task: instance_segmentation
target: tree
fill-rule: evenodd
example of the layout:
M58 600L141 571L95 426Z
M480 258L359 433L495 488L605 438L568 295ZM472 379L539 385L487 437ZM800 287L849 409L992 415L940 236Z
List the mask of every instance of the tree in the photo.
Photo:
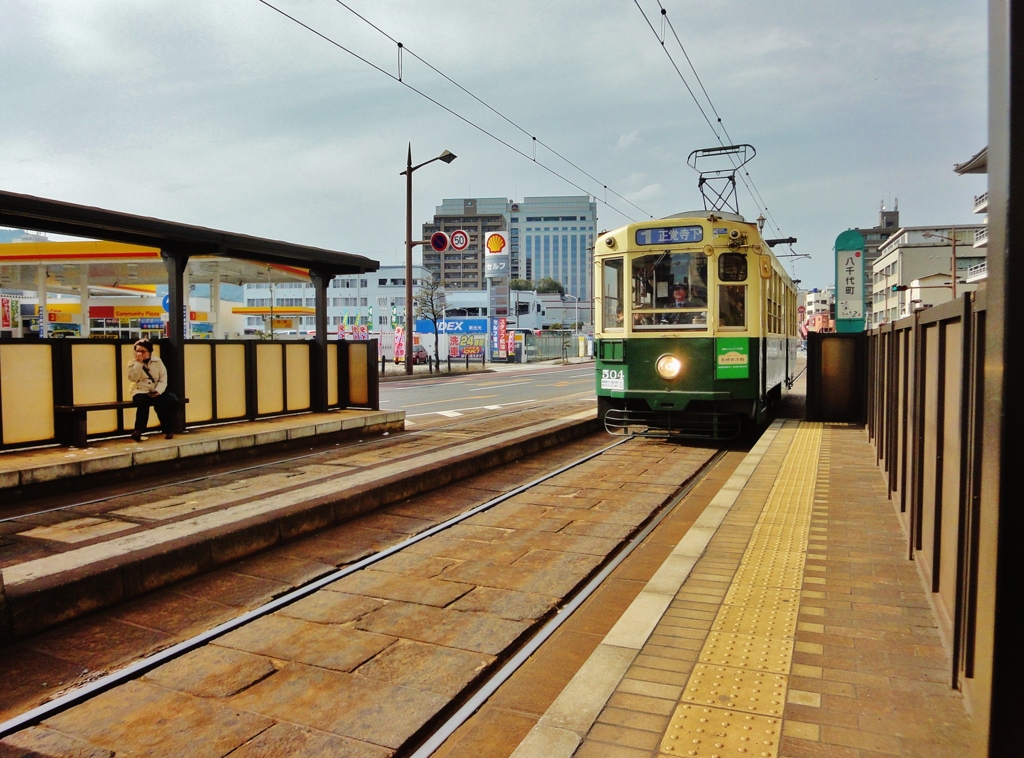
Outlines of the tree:
M551 278L543 278L536 283L536 291L539 293L553 293L564 294L564 288L560 282Z
M423 284L414 299L415 317L431 321L434 335L434 355L439 364L440 355L439 350L439 333L438 324L445 319L446 299L446 293L441 283L440 278L435 275L427 282Z
M512 291L529 291L533 290L533 283L528 280L515 278L510 280L509 286Z

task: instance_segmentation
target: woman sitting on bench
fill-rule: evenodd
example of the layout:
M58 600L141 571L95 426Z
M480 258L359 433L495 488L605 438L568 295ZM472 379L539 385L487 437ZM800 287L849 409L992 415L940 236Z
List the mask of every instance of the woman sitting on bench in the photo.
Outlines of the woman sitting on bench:
M135 423L131 438L139 442L149 423L149 407L155 408L162 430L167 440L173 438L174 400L166 394L167 384L167 371L160 358L152 355L152 342L143 338L134 344L135 357L133 362L129 364L127 377L132 383L131 387L132 399L136 407Z

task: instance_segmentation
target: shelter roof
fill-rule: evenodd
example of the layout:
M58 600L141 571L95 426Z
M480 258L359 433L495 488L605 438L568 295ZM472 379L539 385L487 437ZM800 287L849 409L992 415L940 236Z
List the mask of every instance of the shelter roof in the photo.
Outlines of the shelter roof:
M237 258L263 263L305 268L332 275L356 274L378 270L378 262L358 255L174 222L0 190L0 225L39 231L150 247L174 253L225 259Z

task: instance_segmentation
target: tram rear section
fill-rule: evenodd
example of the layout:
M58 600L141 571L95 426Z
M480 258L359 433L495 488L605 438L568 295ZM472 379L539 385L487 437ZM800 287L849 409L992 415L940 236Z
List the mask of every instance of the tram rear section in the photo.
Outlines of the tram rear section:
M940 738L954 746L966 728L961 703L933 686L943 665L941 643L924 618L925 599L910 598L914 584L893 555L891 568L869 555L880 546L847 509L850 493L830 490L834 448L846 432L791 422L777 422L753 449L716 458L715 449L635 438L341 578L321 575L322 587L129 678L86 696L74 706L26 718L8 703L0 755L544 755L856 755L862 749L910 754ZM305 562L354 564L501 493L610 444L599 435L414 499L399 502L309 539L277 547L261 567L237 575L284 573ZM451 719L545 625L555 621L573 592L622 551L623 541L661 512L667 515L576 612L464 721ZM229 591L224 576L209 585L202 578L163 590L174 612L134 613L134 625L152 632L170 616L201 615ZM60 629L15 643L21 651L73 656L59 645ZM894 716L876 720L880 704Z

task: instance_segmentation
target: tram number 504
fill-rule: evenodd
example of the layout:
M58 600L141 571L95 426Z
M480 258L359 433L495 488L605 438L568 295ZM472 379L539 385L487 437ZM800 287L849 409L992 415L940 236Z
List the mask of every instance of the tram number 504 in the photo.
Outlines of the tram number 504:
M625 369L601 369L600 386L602 390L616 390L625 391Z

